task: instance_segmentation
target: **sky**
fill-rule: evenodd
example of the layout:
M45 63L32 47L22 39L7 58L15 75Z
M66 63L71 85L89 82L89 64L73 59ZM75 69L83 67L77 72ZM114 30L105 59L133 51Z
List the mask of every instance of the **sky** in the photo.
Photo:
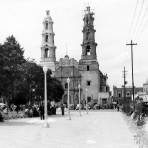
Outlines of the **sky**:
M46 15L46 10L50 10L51 16L54 22L55 43L56 49L56 59L63 58L67 52L70 58L75 58L76 60L80 60L82 51L81 44L83 35L82 35L84 11L89 4L92 10L95 14L95 18L94 25L96 30L96 34L95 38L98 45L96 50L100 69L103 73L107 73L108 77L108 83L111 87L114 85L118 87L123 86L123 73L124 65L127 72L126 74L126 78L128 82L128 86L131 86L131 80L132 76L131 71L131 53L130 46L125 46L132 39L134 43L138 45L133 47L134 55L134 78L135 86L142 86L148 79L148 53L148 44L147 40L148 28L148 0L76 0L0 0L0 43L3 43L7 37L13 34L17 40L23 48L25 52L24 54L26 58L36 59L34 60L39 63L41 55L41 47L43 24L42 25L43 20Z

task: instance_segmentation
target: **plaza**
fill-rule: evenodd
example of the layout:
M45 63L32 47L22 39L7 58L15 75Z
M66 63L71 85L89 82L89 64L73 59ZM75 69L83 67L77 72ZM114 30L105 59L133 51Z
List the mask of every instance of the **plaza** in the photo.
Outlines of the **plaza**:
M8 120L3 123L0 123L0 132L1 130L0 139L0 145L5 148L33 148L31 147L40 148L79 148L83 147L88 148L134 148L138 147L134 140L134 133L131 132L124 117L125 115L121 112L117 112L114 110L102 110L100 111L90 111L87 115L85 111L82 112L82 116L79 115L79 112L73 110L71 113L72 120L68 120L68 112L65 116L61 116L60 112L55 116L48 116L48 120L50 127L48 128L43 127L44 121L37 118L28 118Z
M56 0L54 1L45 0L44 2L32 0L31 1L17 0L12 1L8 0L0 3L0 16L1 20L0 27L0 117L0 147L5 148L106 148L148 148L148 81L147 76L148 72L147 65L147 42L148 4L146 1L124 0L120 1L116 0L108 0L99 1L95 0L89 4L84 4L86 0L78 1L71 1L67 0L61 1Z

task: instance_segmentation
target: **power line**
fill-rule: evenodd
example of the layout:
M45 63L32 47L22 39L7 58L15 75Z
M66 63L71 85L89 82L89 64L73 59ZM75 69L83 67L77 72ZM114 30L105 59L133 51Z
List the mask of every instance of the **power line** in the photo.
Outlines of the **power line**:
M136 36L137 30L139 23L140 22L143 11L144 7L145 0L142 0L142 3L140 7L139 14L137 17L135 24L135 27L133 29L133 37L135 40Z
M137 0L136 4L133 15L131 25L129 31L130 38L132 35L132 29L135 21L137 9L139 2L139 0Z
M144 12L141 23L140 23L138 32L137 33L138 38L140 38L140 36L143 32L145 28L148 21L148 16L147 18L148 10L148 6L147 6Z
M147 17L148 7L148 6L145 6L143 12L141 16L141 18L138 25L137 24L137 29L135 33L135 38L140 36L138 35L140 34L145 22L145 18Z
M148 20L148 18L147 18L142 28L141 32L143 32L147 26Z

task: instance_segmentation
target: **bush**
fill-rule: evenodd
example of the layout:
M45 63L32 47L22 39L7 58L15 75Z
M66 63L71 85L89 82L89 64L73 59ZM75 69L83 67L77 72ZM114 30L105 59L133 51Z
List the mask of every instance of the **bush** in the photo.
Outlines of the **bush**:
M129 104L124 104L123 106L123 110L122 108L123 112L125 112L127 115L131 115L133 112L133 110Z
M36 108L33 108L33 117L39 117L39 113Z

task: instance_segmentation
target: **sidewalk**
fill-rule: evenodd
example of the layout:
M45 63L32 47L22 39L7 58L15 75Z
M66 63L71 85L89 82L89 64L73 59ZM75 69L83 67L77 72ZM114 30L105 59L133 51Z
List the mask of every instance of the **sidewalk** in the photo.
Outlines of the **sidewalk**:
M95 112L91 111L87 116L86 112L83 112L81 118L78 112L72 112L71 114L72 120L68 120L68 116L67 115L63 117L61 115L50 117L49 116L48 120L50 124L50 128L43 128L43 121L39 120L39 118L29 118L6 121L5 123L0 123L0 145L4 148L34 148L32 147L39 148L138 148L138 146L134 144L134 139L132 134L129 130L124 120L121 112L113 112L107 111Z

